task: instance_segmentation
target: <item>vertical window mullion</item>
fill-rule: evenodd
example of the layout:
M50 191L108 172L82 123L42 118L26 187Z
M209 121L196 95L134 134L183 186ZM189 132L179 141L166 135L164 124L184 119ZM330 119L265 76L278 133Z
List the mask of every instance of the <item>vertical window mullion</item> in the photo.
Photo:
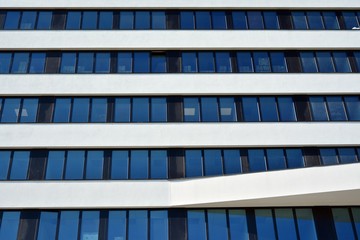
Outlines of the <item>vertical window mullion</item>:
M24 102L24 98L21 98L20 104L19 107L17 119L16 123L19 123L21 118L21 115L23 114L21 114Z
M11 171L13 163L14 151L11 151L9 163L7 175L6 179L9 180L10 178Z

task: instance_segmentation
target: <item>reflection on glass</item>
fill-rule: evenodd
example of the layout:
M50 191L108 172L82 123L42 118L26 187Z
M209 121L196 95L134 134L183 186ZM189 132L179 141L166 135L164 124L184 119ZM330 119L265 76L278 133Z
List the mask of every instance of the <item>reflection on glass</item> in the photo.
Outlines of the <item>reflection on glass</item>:
M136 11L135 14L135 29L150 29L150 12L148 11Z
M198 98L191 98L187 97L183 99L184 105L184 121L187 122L198 122L200 121L199 108L199 103Z
M79 211L61 211L59 228L58 239L58 240L62 240L77 239L78 237L78 233L79 215Z
M280 240L293 240L291 239L297 240L294 218L293 214L292 209L286 208L282 209L275 209L276 225L277 226L278 238Z
M78 55L77 72L78 73L92 73L93 71L94 53L82 52L81 51Z
M206 240L206 235L205 214L204 210L188 210L187 213L188 227L187 225L188 233L188 240Z
M301 240L316 240L317 238L314 220L312 210L310 209L304 208L300 208L302 209L296 209L296 215L298 228L299 234Z
M255 215L257 232L257 236L259 240L269 240L276 239L272 213L270 209L256 209L255 211Z
M211 29L211 25L210 12L208 11L196 11L195 13L196 25L196 29Z
M166 210L153 210L151 211L150 212L150 240L167 240L168 238L168 214Z
M352 225L348 209L346 208L332 208L332 212L335 225L336 232L338 240L351 240L355 239L355 237L353 231Z
M44 73L45 61L45 57L46 57L45 53L32 53L31 58L30 66L29 69L29 73Z
M327 111L326 109L324 97L310 97L309 99L311 107L312 115L312 119L315 121L328 121Z
M262 16L261 11L248 11L247 14L248 19L249 29L264 29L263 20Z
M280 118L280 121L296 121L296 116L295 109L292 97L277 97L278 106Z
M323 165L330 165L337 164L338 162L337 157L336 150L332 148L327 148L323 149L319 149L322 162Z
M20 212L18 211L4 211L2 215L2 218L0 232L0 239L9 240L15 240L17 239L18 231L20 216Z
M131 73L132 71L132 53L130 52L121 52L123 53L118 53L118 60L117 58L118 64L117 69L118 73Z
M100 212L98 211L82 211L81 224L81 233L80 238L81 240L98 239L99 235Z
M167 151L165 150L152 150L150 153L151 158L150 161L150 167L151 171L150 176L151 179L166 179L167 177L167 160L168 162L167 155Z
M249 149L248 152L249 170L251 172L267 171L266 170L265 159L264 150L262 149Z
M117 239L121 240L121 239L125 240L126 238L126 211L109 211L108 224L108 239L111 240L117 240Z
M110 71L110 53L96 53L96 58L95 73L109 73Z
M23 180L27 179L29 162L30 155L30 151L16 151L13 153L12 166L11 164L10 180Z
M72 109L72 113L71 122L88 122L89 110L90 99L88 98L74 98L73 100Z
M130 11L120 11L120 29L125 30L125 29L129 30L130 29L134 29L134 13Z
M130 179L148 179L148 168L149 170L148 151L146 150L133 150L131 151L130 168Z
M272 72L287 72L287 69L285 57L283 52L270 52L271 62Z
M224 11L213 11L211 12L212 22L213 26L211 27L214 29L226 29L227 27L226 16Z
M211 52L199 52L198 54L199 68L199 72L215 72L214 59L213 53Z
M230 55L229 52L215 52L216 68L216 72L229 72L233 71L231 69Z
M299 168L304 167L304 161L302 151L301 149L285 149L287 162L287 167L290 168Z
M149 98L142 98L138 97L140 98L133 98L132 107L132 122L149 122Z
M116 151L112 151L111 166L111 179L128 179L128 161L129 163L128 155L128 151L125 151L120 150Z
M69 122L70 116L71 103L71 99L69 98L57 98L55 102L55 104L54 117L53 122Z
M68 151L67 154L66 166L65 175L65 179L73 180L78 179L83 179L84 166L85 156L85 151Z
M356 156L355 149L353 148L338 148L340 162L343 163L352 163L357 161L356 158L357 158Z
M36 117L38 108L38 99L36 98L25 98L23 101L21 112L20 122L27 122L27 123L36 121Z
M60 72L61 73L75 73L76 55L76 53L62 53L61 61Z
M254 58L255 72L271 72L270 65L270 60L267 52L254 52L253 55Z
M238 72L254 72L254 68L253 67L251 53L249 52L236 52L237 56Z
M236 121L236 117L235 106L234 98L230 97L220 97L219 99L220 109L220 113L221 121L224 122L232 122Z
M230 235L230 239L243 240L247 240L250 238L249 237L246 214L245 210L239 209L229 209L228 212L229 219Z
M194 52L183 52L182 55L182 72L197 72L197 60L196 53Z
M246 15L244 11L233 11L232 14L233 28L236 29L247 29L247 24Z
M278 119L277 110L276 101L275 97L260 97L259 100L260 105L260 109L262 121L276 122L280 119Z
M271 170L276 170L285 169L286 167L285 162L285 158L284 154L283 149L267 149L266 151L267 157L268 169Z
M14 53L12 66L11 71L11 73L26 73L27 71L29 60L29 53Z
M242 99L242 103L243 115L245 121L250 122L256 122L260 120L259 115L259 111L257 99L256 97L243 97Z
M180 14L180 28L183 29L195 29L194 14L193 12L189 11L181 11Z
M7 179L8 169L9 171L10 160L11 152L9 151L0 151L0 180L5 180Z
M147 222L148 222L147 211L145 210L130 210L129 212L128 227L128 240L147 240L148 225Z
M22 14L22 16L20 24L20 29L29 29L27 30L33 29L35 28L35 24L36 18L37 13L34 11L24 11Z
M106 122L107 116L107 99L105 98L94 98L92 99L91 110L91 117L90 122Z
M343 121L347 120L345 112L345 109L342 100L343 99L339 96L331 96L327 97L326 98L327 104L329 112L330 120L335 121Z
M201 150L185 150L185 165L186 177L195 177L202 176L203 174L202 159L202 155Z
M201 118L203 122L218 122L219 120L218 107L217 98L215 97L202 97L201 99L200 97L201 103Z
M81 12L77 11L69 11L67 14L66 30L67 29L76 30L80 29L81 16Z
M242 172L241 167L240 151L239 150L225 149L224 151L223 149L224 159L224 168L225 174L229 174L240 173Z
M20 105L21 99L15 98L7 98L4 100L4 104L2 114L1 122L9 123L12 122L17 122L18 120L19 113L20 109Z
M49 151L47 162L46 176L45 179L53 180L58 179L58 180L63 178L63 174L65 155L65 151Z
M58 213L56 212L46 211L42 211L40 215L40 219L39 228L37 235L37 240L46 240L55 239L56 235L57 222L58 218Z
M130 98L116 98L115 101L115 112L114 121L117 122L130 122Z
M211 209L207 211L208 235L209 233L208 238L210 240L216 240L220 239L224 240L228 239L228 234L227 219L225 210L215 209L213 210Z
M87 152L86 171L86 179L102 179L103 177L104 154L104 152L102 151L89 151Z
M204 162L205 176L219 175L223 174L222 165L222 161L221 150L213 150L207 149L209 150L204 150Z
M109 30L112 29L113 25L113 12L103 11L102 10L99 14L99 29L105 30Z

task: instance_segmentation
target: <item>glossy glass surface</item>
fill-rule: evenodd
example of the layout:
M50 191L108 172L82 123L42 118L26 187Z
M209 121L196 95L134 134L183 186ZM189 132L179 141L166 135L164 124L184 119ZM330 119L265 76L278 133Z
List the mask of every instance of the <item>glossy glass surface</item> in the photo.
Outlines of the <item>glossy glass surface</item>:
M324 29L324 25L323 25L321 13L318 11L309 11L306 13L309 26L310 29L316 30L320 30Z
M360 101L359 97L355 96L345 96L344 98L344 102L346 107L348 119L351 120L360 120Z
M228 212L229 225L230 229L229 231L230 233L230 239L243 240L248 240L249 238L247 219L245 210L239 209L229 209Z
M312 119L315 121L328 121L328 117L327 110L325 105L325 101L323 97L311 97L309 98L312 114Z
M247 13L248 23L249 29L255 29L259 30L260 29L264 29L264 25L261 11L248 11Z
M314 73L314 72L318 72L317 66L315 60L314 53L312 52L300 52L300 56L302 67L303 72Z
M201 150L185 150L185 176L188 177L195 177L202 176L203 174L202 158L202 154Z
M266 167L265 160L264 150L260 149L251 149L249 150L248 151L249 170L251 172L253 172L266 171Z
M20 109L20 105L21 99L15 98L7 98L9 99L5 99L4 102L3 106L1 122L6 123L17 122L18 120Z
M8 172L10 164L11 151L0 151L0 180L3 180L7 179Z
M208 239L211 240L223 239L224 240L228 239L228 230L226 214L225 210L221 210L216 209L212 210L208 210L207 213L208 234Z
M296 231L294 217L292 209L288 208L283 208L285 209L275 209L275 214L277 231L279 240L297 240L297 236Z
M76 55L76 53L63 53L62 56L61 60L60 73L75 73Z
M259 100L260 105L260 109L261 117L262 121L267 121L276 122L278 121L277 106L275 97L260 97Z
M98 16L97 12L93 11L85 11L83 12L82 21L82 29L89 30L93 30L97 28L97 16Z
M98 239L99 235L100 211L82 211L81 224L81 226L80 239L84 240L91 239Z
M109 30L113 28L113 12L101 11L99 14L99 29L105 30Z
M28 172L29 161L30 155L30 151L15 151L13 155L12 160L10 176L10 180L23 180L27 178Z
M135 29L139 29L143 30L150 29L150 12L148 11L136 11L135 14Z
M181 11L180 14L180 28L183 29L195 29L194 13L191 11Z
M151 58L151 72L156 73L162 73L166 72L166 56L163 54L153 54Z
M270 60L267 52L255 52L253 53L253 57L255 68L255 72L271 72L270 64Z
M46 56L45 53L32 53L31 58L31 60L29 68L29 73L44 73L45 61Z
M67 16L66 29L72 30L76 30L80 29L81 17L81 12L77 11L72 11L68 12Z
M11 69L11 73L26 73L28 68L29 60L29 53L14 53L12 65Z
M44 211L45 212L41 212L40 216L39 229L37 235L37 240L47 240L56 239L56 233L58 217L58 212Z
M238 72L254 72L254 70L252 61L252 57L250 52L238 52L236 53L237 57L237 62Z
M236 114L235 103L234 98L230 97L221 97L220 99L219 97L220 113L220 121L225 122L233 122L237 120Z
M96 53L96 60L95 69L95 73L109 73L110 71L110 53Z
M326 97L326 100L329 114L330 120L335 121L345 121L347 120L342 98L338 96L328 96L330 97Z
M317 63L319 68L319 72L324 72L326 73L331 72L335 72L334 66L333 63L330 52L316 52Z
M293 99L290 97L278 97L277 99L279 115L280 121L296 121L296 114Z
M107 116L107 99L105 98L93 98L91 104L91 115L90 122L106 122Z
M0 73L9 73L11 60L12 58L12 54L10 53L0 53Z
M72 102L70 98L57 98L55 102L55 106L53 122L69 122L70 118L71 102Z
M316 240L317 238L316 230L315 225L313 214L311 209L307 208L304 208L300 209L296 209L295 211L297 219L297 223L299 235L301 240Z
M36 122L36 118L38 109L38 99L34 98L27 98L23 100L22 107L21 111L20 122L31 123Z
M166 16L164 11L153 11L151 15L151 21L152 25L151 28L154 29L166 29Z
M299 168L304 167L304 160L303 155L301 149L285 149L286 156L287 160L287 167L290 168Z
M212 29L227 29L227 25L226 16L224 11L213 11L212 13L211 11L212 25Z
M115 101L115 114L114 121L117 122L130 122L130 111L131 107L130 98L116 98Z
M1 225L0 232L0 239L12 240L16 240L17 238L18 229L19 225L20 213L19 211L4 211L2 215Z
M167 105L166 98L151 98L151 121L154 122L166 122L167 118Z
M129 157L129 153L128 151L124 151L118 150L120 151L114 151L112 152L111 169L111 179L128 179L128 175Z
M63 175L65 158L65 151L49 151L47 162L46 175L45 179L52 180L56 180L63 179Z
M195 11L195 15L196 29L211 29L211 23L210 12L208 11Z
M120 11L120 15L119 13L120 19L120 29L126 30L133 29L134 29L134 13L130 11Z
M129 214L128 219L128 240L147 240L147 235L148 223L147 225L148 220L147 211L143 210L130 210L128 214Z
M130 178L133 179L147 179L149 175L148 174L149 166L148 151L142 150L133 150L132 152L131 150L130 167Z
M182 72L197 72L197 57L195 52L186 52L182 53Z
M219 150L204 150L204 164L205 176L220 175L224 174L223 173L222 166L222 160L221 151Z
M232 72L231 65L231 60L229 52L215 52L216 70L216 72Z
M122 239L126 239L126 228L127 212L125 211L109 211L108 224L108 239L111 240Z
M203 122L217 122L219 121L218 106L217 98L213 97L202 97L201 100L201 117Z
M277 13L274 11L264 11L263 14L265 26L265 29L280 29L277 17Z
M20 16L20 12L18 11L8 11L6 17L4 27L5 30L9 30L18 29L19 25Z
M58 236L58 240L62 240L77 239L78 237L78 232L79 220L80 212L78 211L61 211L60 216L59 231Z
M77 73L91 73L93 72L94 62L94 53L89 53L85 52L87 53L79 53L78 56L77 69Z
M198 98L193 98L187 97L183 99L184 109L184 121L187 122L196 122L200 121L199 104Z
M255 216L257 232L257 238L260 240L264 239L265 240L269 240L276 239L274 225L273 218L271 210L267 209L255 209Z
M86 172L85 179L102 179L103 177L104 154L104 152L102 151L88 151L87 153L86 168Z
M215 70L214 57L212 52L199 52L198 55L199 68L199 72L207 73L210 72L215 72Z
M132 70L136 73L146 73L150 72L150 56L148 52L134 52L133 56L134 56L133 62L134 60L134 70Z
M168 162L167 155L167 151L163 150L152 150L150 153L150 170L151 170L150 174L150 178L153 179L165 179L167 178Z
M243 97L242 100L242 107L244 120L250 122L255 122L260 121L259 111L257 99L256 97Z
M202 210L188 210L187 214L188 222L187 220L188 226L187 224L188 236L188 240L206 240L206 231L205 216L205 212Z
M85 155L85 151L68 151L67 154L66 166L65 173L65 179L71 180L82 179L83 179L84 169Z
M74 98L72 104L71 122L88 122L89 118L89 109L90 99L88 98Z
M287 66L284 54L283 52L270 52L271 64L272 72L287 72Z
M118 73L131 73L132 71L132 53L130 52L124 52L122 53L118 53L118 60L117 69Z
M276 170L285 169L286 167L286 165L284 153L283 149L268 149L266 150L267 162L268 170Z
M340 163L344 164L345 163L351 163L356 162L358 161L355 150L354 148L338 148L338 151Z
M351 72L350 64L349 63L347 54L344 52L333 52L333 57L336 70L336 72Z
M154 210L150 211L150 240L166 240L169 238L168 227L168 214L166 210Z
M135 122L149 122L149 98L142 98L138 97L140 98L133 98L132 101L132 121Z
M325 29L335 30L340 29L339 25L335 12L325 11L322 13L325 27Z
M232 17L233 25L234 29L247 29L247 24L246 13L243 11L233 11L232 13Z
M230 174L241 173L242 170L241 163L240 151L238 150L233 150L227 149L229 150L223 150L224 171L225 173L226 174Z
M348 209L344 208L333 208L332 211L333 216L334 220L337 237L338 240L351 240L355 239L355 238L350 217Z

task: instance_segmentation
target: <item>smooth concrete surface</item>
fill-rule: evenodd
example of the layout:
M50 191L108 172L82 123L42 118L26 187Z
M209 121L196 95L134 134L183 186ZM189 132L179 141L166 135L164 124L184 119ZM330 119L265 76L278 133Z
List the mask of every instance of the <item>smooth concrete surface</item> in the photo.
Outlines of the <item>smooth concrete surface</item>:
M115 123L95 124L88 123L84 124L0 124L0 148L22 149L31 148L64 148L68 149L77 148L169 148L173 147L186 148L209 147L219 148L224 147L264 147L317 146L353 146L360 145L360 122L325 122L321 123L313 122L308 123L294 122L292 123L131 123L119 124Z
M360 201L360 163L322 167L316 167L299 169L237 175L170 181L166 180L160 181L149 180L145 181L135 181L131 180L117 181L36 181L0 182L0 209L35 208L46 209L79 208L83 209L90 208L144 208L159 208L182 207L190 208L195 207L201 208L214 207L260 207L283 206L327 206L358 205Z
M360 36L359 31L354 30L344 31L312 31L306 30L302 31L270 30L241 30L237 31L223 30L201 30L195 31L181 30L118 31L101 31L97 30L67 31L22 31L0 31L0 50L71 50L77 51L84 50L264 50L325 50L360 49Z
M225 0L227 1L219 0L193 1L191 0L135 0L130 1L126 0L108 0L104 1L100 0L64 0L60 1L46 0L39 0L35 1L31 0L0 0L0 8L14 8L18 9L24 8L29 9L33 8L38 9L74 9L78 8L85 9L144 9L160 9L164 8L169 9L248 9L327 9L350 9L359 8L360 4L358 0L319 0L315 1L311 0L274 0L270 1L266 0Z
M287 95L298 94L309 95L313 94L317 95L322 94L359 94L360 90L360 74L348 73L331 73L327 74L319 73L314 74L306 73L293 74L289 73L252 73L248 74L244 73L213 74L198 73L194 74L25 74L4 74L0 75L0 96L42 96L46 95L55 96L143 96L161 95L163 96L176 95L266 95Z

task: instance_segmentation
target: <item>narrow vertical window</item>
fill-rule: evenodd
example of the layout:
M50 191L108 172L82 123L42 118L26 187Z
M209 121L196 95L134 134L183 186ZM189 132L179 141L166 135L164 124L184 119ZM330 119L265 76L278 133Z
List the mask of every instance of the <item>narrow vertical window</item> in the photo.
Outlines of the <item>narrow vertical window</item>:
M86 179L96 179L98 180L103 178L103 174L104 156L104 152L102 151L89 151L87 152L86 171Z
M254 71L251 54L250 52L237 52L237 63L238 71L241 72L254 72Z
M326 96L326 100L329 112L330 120L335 121L346 121L347 119L346 117L344 105L341 97L339 96L331 96L327 97Z
M295 29L300 30L306 30L308 28L307 25L305 14L305 12L299 11L294 11L290 14L292 14L292 18L293 24Z
M263 18L261 12L262 11L248 11L247 14L248 19L249 29L264 29Z
M155 98L151 98L151 122L166 122L167 110L167 105L166 98L157 98L153 97Z
M56 237L56 232L58 216L58 212L53 211L42 211L41 210L39 227L37 235L37 240L44 240L55 239Z
M133 98L132 107L132 122L149 122L149 98L144 98L136 97L138 98Z
M139 29L143 30L150 29L150 12L148 11L136 11L135 14L135 29Z
M130 52L120 52L122 53L118 53L118 61L117 72L120 73L131 73L132 71L132 53Z
M261 117L262 121L275 122L279 121L278 116L277 110L276 101L275 97L260 97L259 100L260 105Z
M150 72L150 57L149 52L135 52L134 55L134 72L137 73L146 73Z
M218 107L217 98L215 97L202 97L201 99L200 97L201 103L201 118L203 122L218 122L219 120Z
M194 12L188 11L181 11L180 14L180 23L181 29L195 29Z
M319 150L321 158L322 164L325 165L333 165L338 163L338 161L336 151L334 148L320 148Z
M75 11L71 11L67 13L66 29L69 30L76 30L80 29L81 16L81 12Z
M71 100L70 98L57 98L55 102L55 104L54 117L53 122L69 122L70 118Z
M50 180L59 180L63 178L63 174L65 157L65 151L49 151L47 162L46 176L45 179Z
M242 172L241 167L241 162L240 151L238 150L226 149L224 150L223 151L224 169L225 174L233 174L240 173Z
M229 209L228 213L229 219L229 223L230 239L239 239L244 240L249 239L249 235L247 223L247 219L245 210L241 209Z
M88 122L89 118L89 109L90 99L88 98L74 98L73 101L72 111L71 122Z
M129 30L134 29L134 13L130 11L120 11L120 29L125 30Z
M335 72L335 71L332 59L330 52L316 52L316 56L319 68L319 72L324 72L328 73L329 72Z
M304 161L302 151L301 149L287 149L285 150L286 154L287 166L289 168L299 168L304 167Z
M292 209L288 208L283 208L285 209L275 209L275 214L276 222L278 237L279 240L296 240L297 238L295 224L294 217Z
M152 150L150 153L150 170L151 168L150 177L152 179L166 179L167 177L167 168L168 170L167 163L168 162L167 155L167 151L165 150Z
M272 72L288 72L286 62L285 57L283 52L270 52L271 64Z
M334 52L332 53L333 55L334 62L335 64L336 72L351 72L351 70L350 66L346 52Z
M44 53L32 53L31 58L30 66L29 69L29 73L44 73L45 64L46 54Z
M233 25L234 29L247 29L247 22L246 15L244 11L233 11L232 13L232 17Z
M309 24L309 28L313 30L320 30L324 29L324 26L322 21L322 17L319 11L309 11L305 14L307 14L308 24Z
M204 150L204 164L205 176L207 176L222 175L222 173L223 175L221 150L211 150L207 149L209 150Z
M92 99L91 110L91 117L90 122L102 122L102 123L106 122L107 118L107 99L105 98L94 98Z
M99 14L99 29L104 30L109 30L113 29L113 12L107 11L101 11Z
M114 121L117 122L130 122L130 110L131 106L130 102L130 98L116 98L115 101L115 114Z
M168 230L168 211L164 210L151 210L150 213L150 240L167 240L169 235Z
M211 29L211 25L210 12L208 11L196 11L195 14L196 25L196 29Z
M128 179L129 156L129 152L124 150L117 150L119 151L114 151L112 152L111 165L111 179Z
M2 218L0 232L0 239L13 240L17 239L19 225L20 219L20 212L18 211L4 211L2 215Z
M202 155L201 150L185 150L185 163L186 173L186 177L195 177L202 176L203 174L202 168L203 170L202 163Z
M318 72L317 66L315 60L314 53L312 52L300 52L300 57L302 65L302 68L303 72L310 72L310 73L314 72Z
M345 163L352 163L357 162L356 157L355 149L353 148L338 148L340 163L344 164Z
M184 98L184 121L187 122L198 122L200 121L199 106L199 99L197 98L191 98L188 97Z
M61 61L60 72L61 73L75 73L76 55L76 53L62 53Z
M225 12L223 11L212 11L211 13L213 29L227 29L227 25Z
M254 52L253 55L254 58L255 72L271 72L270 64L270 60L267 52Z
M2 112L1 122L6 123L11 123L18 122L18 120L20 113L20 105L21 99L17 98L7 98L4 100L4 104Z
M352 225L349 213L349 210L346 208L332 208L332 212L335 225L336 232L338 240L351 240L355 239L355 237L353 231Z
M317 240L317 236L316 231L312 210L308 208L302 208L300 209L296 209L296 216L298 228L299 235L301 240L302 239Z
M322 12L325 28L325 29L332 30L336 30L340 29L336 14L334 11L325 11L323 12Z
M328 121L328 116L326 108L325 103L324 97L310 97L309 99L311 107L312 117L313 120L316 121Z
M194 52L183 52L182 55L182 72L197 72L197 60L196 53Z
M50 11L40 11L38 14L37 29L42 30L49 30L51 27L52 16L52 12Z
M83 12L82 25L82 29L88 30L92 30L97 29L97 12L93 11L85 11Z
M15 151L13 154L12 164L11 169L10 176L10 180L25 180L27 179L30 153L29 151Z
M216 240L220 239L224 240L228 239L228 233L227 220L226 211L221 209L209 209L207 212L207 216L208 222L207 220L208 228L208 239L211 240Z
M205 214L204 210L188 210L187 213L187 224L188 236L188 240L206 240L206 229Z
M276 170L285 169L286 167L285 158L283 149L268 149L266 150L268 170Z
M166 58L164 54L152 54L151 59L151 72L156 73L162 73L166 72Z
M128 240L147 240L148 238L148 218L147 213L149 213L145 210L129 210L128 229Z
M29 53L14 53L13 61L12 66L11 73L27 73L28 66L29 62Z
M94 58L94 53L86 53L82 52L78 54L78 60L77 69L77 73L91 73L93 72Z
M348 119L352 121L356 120L360 120L360 100L358 96L345 96L344 99L347 112Z
M232 122L236 121L236 115L235 106L235 102L233 97L221 97L219 98L220 110L220 114L221 120L219 121L226 122Z
M257 239L260 240L264 239L269 240L276 239L273 219L272 212L270 209L256 209L255 212L255 216L257 232Z
M38 99L36 98L27 98L23 100L23 102L21 112L20 122L24 122L31 123L36 122L37 113L38 107Z
M292 97L278 97L277 100L278 104L280 121L296 121L296 116L294 104Z
M0 151L0 180L6 180L7 178L8 173L9 169L10 163L11 152L9 151Z
M130 179L148 179L148 172L149 166L148 168L149 163L148 158L148 151L144 150L133 150L131 151L130 168Z
M216 72L232 72L231 65L231 61L229 52L215 52L216 70Z
M100 212L98 211L84 211L82 212L81 223L81 228L80 239L86 240L87 239L98 239L99 237L99 230L100 216Z
M152 11L151 16L152 14L152 29L165 29L166 27L166 16L164 11Z
M199 52L198 54L199 68L199 72L215 72L215 68L213 52Z
M68 151L66 163L65 175L65 179L70 180L83 179L84 166L85 158L85 151Z
M109 211L108 224L108 239L114 240L119 239L126 239L126 224L127 222L126 211Z
M61 211L58 236L58 240L62 240L77 239L78 237L79 214L79 211Z
M244 121L251 122L256 122L260 121L259 113L258 102L256 97L243 97L242 100L242 106L244 117Z
M95 69L95 73L109 73L110 71L110 53L96 53L96 60Z
M357 18L355 14L355 12L349 11L343 11L342 14L346 29L350 29L349 30L355 27L359 27L359 22L358 24Z
M8 11L6 15L5 23L4 26L4 30L11 30L18 29L20 17L20 12L18 11Z
M10 53L0 53L0 73L9 73L10 68L10 64L12 56L12 54Z
M35 28L35 24L37 13L38 12L32 11L24 11L22 14L22 16L20 24L20 29L24 29L31 30Z
M248 150L248 154L249 168L250 172L253 172L266 171L265 157L264 150L262 149L250 149Z
M274 11L264 11L263 14L264 15L265 29L279 29L279 24L277 16L277 13Z

